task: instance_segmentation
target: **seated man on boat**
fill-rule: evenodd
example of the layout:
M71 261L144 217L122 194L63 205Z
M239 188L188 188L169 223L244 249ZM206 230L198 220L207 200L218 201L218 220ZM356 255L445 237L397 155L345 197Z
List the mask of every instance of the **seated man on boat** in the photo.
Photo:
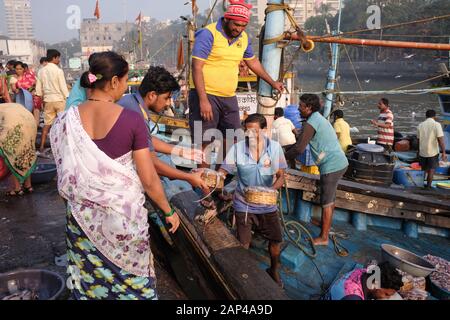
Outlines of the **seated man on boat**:
M398 272L396 268L387 262L384 262L377 265L380 273L380 278L379 289L371 280L373 273L369 268L357 268L347 273L332 285L326 297L327 300L379 300L388 299L394 296L403 285L402 279L402 275Z
M303 152L309 143L315 163L318 165L320 173L320 203L322 207L322 228L320 236L313 240L315 245L328 245L329 233L331 226L335 203L336 192L338 183L346 171L348 166L348 161L344 153L341 148L335 132L329 121L320 114L321 105L319 97L313 94L305 94L300 97L300 112L303 118L308 119L304 125L302 133L295 146L290 149L285 155L287 160L293 159Z
M251 241L251 232L253 227L269 240L269 250L271 261L271 266L267 271L276 282L281 285L281 281L278 271L280 264L280 255L282 239L282 234L277 205L273 205L250 203L245 196L245 188L266 187L269 193L281 188L284 183L284 171L287 167L282 148L278 142L265 137L264 132L267 127L267 122L264 116L260 114L250 114L245 121L246 138L231 147L219 171L225 175L230 174L237 174L238 184L233 197L233 205L237 228L237 236L242 245L248 249Z
M204 133L210 129L219 130L224 138L228 130L232 131L241 128L238 101L236 95L236 90L238 83L239 65L243 58L250 70L280 92L284 89L283 83L273 80L264 69L254 54L249 37L245 31L250 19L252 6L243 0L231 0L227 10L222 18L215 22L196 32L192 58L192 76L190 80L189 107L189 123L194 143L202 145L203 150L212 143L212 138L206 138ZM230 145L225 144L220 159L222 159ZM208 167L208 163L203 163L202 167Z
M446 150L442 126L435 120L436 116L436 112L431 109L426 111L426 120L418 125L417 136L419 143L419 161L422 168L427 174L427 183L426 188L430 189L431 188L435 171L439 166L439 147L441 148L442 154L442 161L446 162L447 160Z
M141 115L148 125L148 136L152 159L158 174L167 178L187 181L193 187L199 187L207 191L207 187L201 176L201 172L190 173L179 170L175 168L163 161L157 156L156 152L183 157L192 160L202 162L202 151L175 146L164 142L152 135L152 127L150 123L149 110L158 113L165 109L170 104L171 98L171 93L179 89L179 86L176 80L167 70L162 67L150 67L141 84L137 93L126 95L117 103L126 109L133 110Z
M295 131L295 127L291 120L284 117L284 110L280 107L276 107L274 113L274 121L272 125L272 132L274 140L278 141L283 148L285 150L296 143L296 138L294 133Z
M390 108L389 104L389 100L383 97L378 103L378 109L381 110L377 120L371 120L371 123L377 128L378 132L377 140L377 144L382 145L387 151L391 152L394 142L394 116Z
M342 110L337 110L335 111L334 112L334 124L333 126L334 128L340 144L343 151L346 152L349 145L353 144L352 143L350 132L350 127L348 123L344 120L344 114Z

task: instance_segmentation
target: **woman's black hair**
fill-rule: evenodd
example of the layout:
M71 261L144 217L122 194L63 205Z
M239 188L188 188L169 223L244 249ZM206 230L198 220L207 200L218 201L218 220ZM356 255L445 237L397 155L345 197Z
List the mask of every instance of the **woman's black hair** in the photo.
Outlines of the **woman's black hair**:
M127 61L120 55L116 53L111 51L103 52L92 54L89 59L89 63L90 67L88 72L83 73L80 79L80 84L83 88L96 89L103 89L108 82L111 81L116 75L119 79L123 77L129 72L129 66ZM94 74L97 78L97 80L91 83L89 79L89 74Z
M164 67L154 66L150 67L147 73L141 83L139 90L140 96L144 97L150 92L154 91L159 95L176 91L181 88L176 80Z
M48 57L41 57L40 60L40 64L44 64L43 63L48 61L47 58Z
M15 68L20 65L24 70L26 65L26 64L20 61L16 61L14 64L14 68Z
M380 99L383 104L389 107L389 100L386 98L382 98Z
M312 111L312 112L316 112L320 111L321 108L320 99L316 94L304 94L300 97L300 101L304 103L313 110Z
M266 119L262 114L256 113L255 114L251 114L245 119L244 124L245 125L247 125L249 123L258 123L261 129L265 129L267 127L267 123Z
M381 279L380 287L386 289L393 289L397 291L403 286L402 275L398 272L396 268L388 262L384 262L377 265L380 269L381 277L380 281Z

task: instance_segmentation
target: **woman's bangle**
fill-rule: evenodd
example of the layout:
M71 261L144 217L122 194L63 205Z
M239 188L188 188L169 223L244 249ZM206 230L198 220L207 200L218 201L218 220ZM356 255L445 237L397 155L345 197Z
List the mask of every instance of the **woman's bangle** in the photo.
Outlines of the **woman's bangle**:
M175 214L175 210L173 207L169 213L164 213L164 216L167 218L173 216Z

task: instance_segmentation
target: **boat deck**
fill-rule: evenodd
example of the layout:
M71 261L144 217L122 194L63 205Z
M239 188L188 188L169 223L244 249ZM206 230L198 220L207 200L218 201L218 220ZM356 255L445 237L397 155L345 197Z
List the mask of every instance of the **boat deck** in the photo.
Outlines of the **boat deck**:
M351 224L336 220L333 224L334 231L348 235L348 240L338 239L339 243L343 245L349 252L348 257L340 257L335 252L331 241L327 247L317 247L317 256L313 260L322 274L326 288L341 275L349 271L357 264L365 265L372 260L381 261L381 244L386 243L400 247L422 256L429 254L441 257L450 261L450 240L442 237L431 235L421 235L419 239L412 239L398 230L380 227L370 227L364 232L356 230ZM281 274L287 295L292 299L317 299L321 293L322 280L312 261L300 250L289 243L282 252L282 270ZM269 265L267 245L260 237L252 241L252 250L258 255L259 265L263 271ZM304 224L314 237L320 233L319 227L309 223Z

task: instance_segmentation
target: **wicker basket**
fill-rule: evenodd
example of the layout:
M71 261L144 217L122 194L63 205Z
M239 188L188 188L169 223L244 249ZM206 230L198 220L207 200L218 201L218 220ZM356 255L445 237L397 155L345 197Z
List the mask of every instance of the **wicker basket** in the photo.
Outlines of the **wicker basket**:
M244 189L245 197L246 201L250 203L261 205L277 205L278 196L278 192L275 190L270 188L260 187L249 187Z
M210 188L222 189L224 187L224 183L225 177L224 175L216 171L209 169L205 169L202 173L202 178Z

